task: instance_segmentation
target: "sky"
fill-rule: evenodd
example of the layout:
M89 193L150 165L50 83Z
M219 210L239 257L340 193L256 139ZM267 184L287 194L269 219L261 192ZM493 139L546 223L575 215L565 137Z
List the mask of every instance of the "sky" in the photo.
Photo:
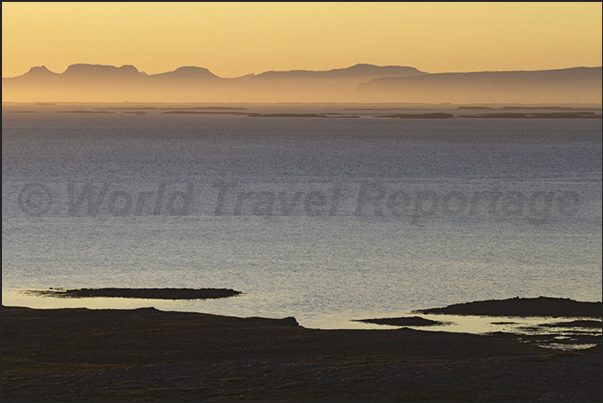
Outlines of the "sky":
M2 2L2 77L10 77L24 74L30 67L44 65L52 71L62 73L70 64L81 63L117 65L131 64L149 74L171 71L181 66L201 66L222 77L233 77L272 70L324 70L347 67L359 63L412 66L429 73L444 72L518 70L537 70L584 66L600 66L602 62L602 3L268 3L10 3Z

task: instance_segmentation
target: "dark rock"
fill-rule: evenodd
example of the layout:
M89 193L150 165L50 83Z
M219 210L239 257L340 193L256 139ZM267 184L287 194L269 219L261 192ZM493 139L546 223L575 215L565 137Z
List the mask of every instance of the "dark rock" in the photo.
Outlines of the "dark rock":
M446 322L435 321L423 318L418 316L412 317L385 318L371 319L355 320L359 322L378 324L380 325L401 326L427 326L440 325Z

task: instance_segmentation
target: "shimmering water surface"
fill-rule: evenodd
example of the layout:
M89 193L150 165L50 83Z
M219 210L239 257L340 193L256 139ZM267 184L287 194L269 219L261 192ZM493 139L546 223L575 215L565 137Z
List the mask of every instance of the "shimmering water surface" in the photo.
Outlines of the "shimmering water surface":
M303 326L327 328L375 327L348 320L402 315L411 310L491 298L553 296L592 301L601 300L601 119L384 119L369 114L354 118L282 118L219 114L165 114L160 110L147 110L141 115L113 109L106 113L58 113L67 110L95 110L98 106L79 107L4 106L2 119L3 297L4 305L116 307L154 306L160 309L195 311L239 316L296 317ZM67 300L26 296L19 291L53 287L142 287L233 288L245 294L233 298L199 301L165 301L110 299Z

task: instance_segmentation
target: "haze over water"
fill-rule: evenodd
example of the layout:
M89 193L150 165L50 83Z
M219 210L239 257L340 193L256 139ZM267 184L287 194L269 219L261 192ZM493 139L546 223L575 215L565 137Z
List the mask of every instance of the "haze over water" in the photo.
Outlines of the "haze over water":
M368 113L342 111L340 106L278 107L277 113L359 113L361 118L253 118L239 115L165 114L151 109L140 115L118 110L107 113L56 113L58 107L25 108L37 113L16 113L3 106L3 304L38 306L148 306L240 316L296 317L303 326L338 327L346 319L399 315L409 310L491 298L554 296L593 301L601 296L601 119L379 119ZM243 296L213 301L164 302L131 300L96 301L31 298L12 291L51 287L144 287L231 288L245 292ZM69 186L77 196L90 183L97 195L104 183L110 186L96 214L88 214L86 201L79 204L77 215L70 211ZM52 196L49 210L27 211L28 203L36 203L23 194L28 184L48 191ZM490 199L475 199L481 191L501 194L494 211ZM158 211L153 199L163 185L166 192ZM246 106L250 112L270 112L264 107ZM221 188L227 191L220 203ZM156 192L147 198L142 192Z

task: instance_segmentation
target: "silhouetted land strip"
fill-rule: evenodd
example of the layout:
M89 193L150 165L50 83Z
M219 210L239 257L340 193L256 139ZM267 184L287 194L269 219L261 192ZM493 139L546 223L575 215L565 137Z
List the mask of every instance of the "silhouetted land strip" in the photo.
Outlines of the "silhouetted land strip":
M566 118L570 118L574 119L581 118L592 119L590 118L601 119L602 116L591 112L563 112L541 113L521 113L501 112L488 114L468 115L455 115L447 113L436 112L432 113L410 114L400 114L380 115L374 116L380 118L415 119L439 119L462 118L519 118L524 119L535 118L539 119ZM230 111L204 111L182 110L170 110L162 112L164 114L219 114L242 115L254 118L258 117L281 118L359 118L359 115L339 115L332 113L253 113Z
M95 298L93 297L117 298L165 299L177 300L186 299L204 299L223 298L241 294L240 291L229 289L217 289L209 288L199 289L177 288L101 288L95 289L83 288L81 289L69 289L33 290L27 292L35 295L65 298Z
M569 353L543 349L517 341L504 335L498 337L404 329L388 330L318 330L299 327L294 319L237 318L196 313L165 312L150 308L129 310L47 309L41 310L2 306L2 341L3 401L375 401L601 401L601 346Z
M500 113L492 113L475 115L465 116L462 117L483 118L526 118L549 119L553 118L557 119L562 118L574 118L572 119L581 118L596 118L601 119L602 115L591 112L562 112L540 113Z
M215 110L210 111L188 110L168 110L161 113L166 114L197 114L201 115L208 114L216 114L237 115L246 115L248 114L244 112L228 111L213 111Z
M208 107L192 108L124 107L122 108L99 108L88 110L72 110L58 111L54 113L75 114L107 114L116 112L144 114L144 111L155 111L165 114L194 115L239 115L254 118L262 117L267 118L360 118L360 115L343 114L330 112L326 113L263 113L242 111L246 108L236 108ZM405 119L445 119L462 118L485 119L498 118L503 119L507 118L516 119L601 119L603 115L592 112L584 111L550 112L546 113L542 112L532 113L508 112L498 111L490 113L482 113L471 115L461 115L442 112L420 113L404 113L381 115L365 115L380 118ZM14 113L34 113L37 111L10 111Z
M503 300L494 300L478 301L451 305L446 307L417 310L414 312L426 314L480 315L481 316L505 316L532 317L536 316L567 317L584 317L601 318L603 313L602 302L581 302L569 299L559 298L540 297L538 298L515 298Z
M342 108L338 110L347 111L397 111L420 110L430 110L433 108L429 108L415 107L410 106L406 107L394 107L396 108L385 107L381 108L377 107L368 107L346 108Z
M405 119L403 118L412 119L442 119L453 118L454 115L446 113L424 113L422 114L397 114L378 116L376 117L389 118L398 118Z
M462 118L517 118L526 119L535 118L539 119L568 118L574 119L581 118L589 118L601 119L602 115L591 112L562 112L540 113L520 113L502 112L473 115L454 115L449 113L439 112L430 113L410 114L411 113L380 115L374 116L380 118L411 119L439 119ZM326 117L357 118L357 115L338 115L331 113L326 114L308 113L277 113L273 114L263 113L248 113L247 117L277 117L281 118L300 117ZM172 112L163 112L167 114Z
M249 108L241 107L223 107L215 106L211 106L209 107L195 107L188 108L186 109L191 109L210 110L246 110Z
M142 107L115 107L101 108L97 108L95 109L112 110L155 110L174 109L169 107L164 108L160 107L146 107L140 106Z
M456 109L461 110L544 110L567 111L601 111L603 108L597 108L587 107L583 108L577 107L555 106L504 106L500 108L497 108L485 106L480 106L460 106Z
M500 109L505 110L554 110L565 111L563 110L571 111L575 110L586 111L594 110L595 111L601 111L603 108L579 108L575 107L553 106L504 106Z
M441 325L446 323L444 322L431 320L427 319L417 316L411 317L384 318L355 320L358 322L370 323L383 325L398 326L426 326Z
M349 115L334 113L326 113L322 114L312 113L248 113L246 117L253 117L251 118L259 117L282 118L361 118L357 115Z
M583 328L592 328L601 329L603 326L601 321L591 320L576 320L572 321L561 322L551 323L544 323L539 326L546 327L551 327L572 328L576 327Z
M64 113L83 114L90 114L101 113L105 114L110 113L115 113L105 110L69 110L67 111L57 111L54 113Z
M324 114L308 113L250 113L246 115L249 117L268 117L287 118L291 118L289 117L295 118L299 117L306 118L317 118L315 117L323 118L328 117Z
M120 110L171 110L175 109L182 110L219 110L217 111L224 110L246 110L249 108L239 107L228 107L211 106L207 107L181 107L177 108L171 107L117 107L103 108L101 109Z

